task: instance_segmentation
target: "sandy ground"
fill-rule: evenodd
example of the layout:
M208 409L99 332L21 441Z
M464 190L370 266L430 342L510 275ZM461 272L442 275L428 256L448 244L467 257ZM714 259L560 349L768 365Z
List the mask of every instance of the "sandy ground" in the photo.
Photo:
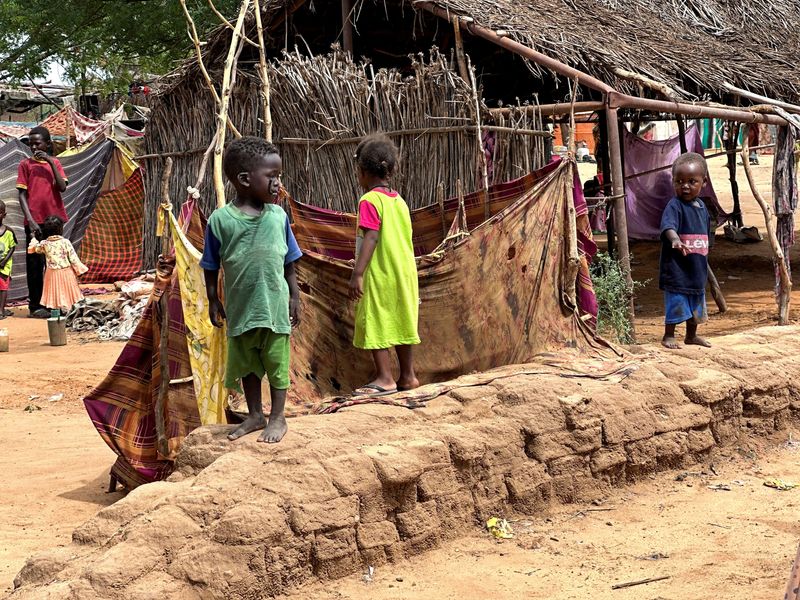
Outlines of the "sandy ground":
M783 493L764 486L763 481L771 476L800 481L800 444L792 443L767 451L762 441L724 452L711 465L662 474L645 483L619 489L597 506L562 505L547 518L511 518L516 538L497 542L487 531L450 542L433 551L400 564L377 567L370 583L361 574L333 582L306 586L283 598L287 600L438 600L547 598L551 600L598 599L705 600L734 597L752 600L773 600L782 596L800 538L797 510L800 500L800 488ZM614 591L612 585L665 576L670 579ZM720 485L730 487L730 491L709 488Z
M779 494L760 485L767 473L800 481L800 463L793 447L778 452L758 453L759 461L723 462L714 481L743 480L747 484L725 492L710 491L703 480L694 476L680 484L671 475L620 491L605 504L614 511L596 511L576 516L579 507L566 507L546 521L517 522L517 539L499 544L478 531L473 538L456 541L406 564L380 567L368 588L358 577L303 591L294 598L345 598L408 599L552 597L677 598L711 598L713 585L746 598L777 598L790 568L800 530L796 516L799 490ZM67 347L49 347L45 322L24 318L25 309L18 308L15 316L0 322L0 327L9 329L11 352L0 355L0 433L4 441L0 464L7 485L0 486L0 590L7 591L26 557L38 550L67 543L74 528L121 495L105 493L108 470L115 457L95 431L83 409L82 398L110 370L123 344L98 342L86 335L70 335ZM773 322L777 313L772 290L774 280L767 242L742 247L719 240L711 257L731 309L724 315L712 314L706 335L738 331ZM634 244L634 278L651 281L636 299L638 341L652 341L661 337L661 296L657 288L657 244ZM723 159L711 161L712 176L724 208L731 208ZM763 218L744 183L742 199L746 224L755 224L763 231ZM610 584L664 574L672 575L670 580L612 593ZM755 168L759 184L766 193L771 172L771 158L762 156L762 165ZM658 562L636 558L653 552L670 555Z
M7 590L26 557L39 550L68 542L75 527L118 498L121 494L106 494L108 470L116 457L99 436L85 413L81 399L105 376L123 347L122 343L81 343L88 337L70 334L67 347L49 347L46 321L21 317L0 320L0 327L9 329L10 353L0 355L0 436L3 441L0 457L0 470L4 475L5 485L0 486L0 590ZM14 309L18 315L27 314L27 309Z

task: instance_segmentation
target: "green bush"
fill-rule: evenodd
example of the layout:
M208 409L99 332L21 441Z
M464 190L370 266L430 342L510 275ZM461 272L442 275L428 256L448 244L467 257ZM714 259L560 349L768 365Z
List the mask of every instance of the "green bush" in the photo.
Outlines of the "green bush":
M616 258L604 252L599 252L594 258L590 268L592 281L598 304L597 332L602 335L615 339L618 343L627 344L632 342L631 326L628 320L628 309L629 303L637 290L645 286L647 282L633 282L633 289L628 291L624 274Z

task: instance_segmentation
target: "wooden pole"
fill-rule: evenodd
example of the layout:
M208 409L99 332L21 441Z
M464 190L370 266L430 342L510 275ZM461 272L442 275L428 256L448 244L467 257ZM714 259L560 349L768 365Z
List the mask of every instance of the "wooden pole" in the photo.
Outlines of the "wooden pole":
M599 112L599 130L601 150L601 163L603 182L602 190L604 196L608 198L612 195L610 162L606 111ZM609 255L613 255L616 247L614 219L613 216L613 206L607 203L606 222L607 248Z
M473 133L477 130L474 124L438 127L429 127L397 130L381 132L382 135L390 137L402 137L440 134L458 132ZM299 138L285 137L280 140L279 145L307 145L318 149L324 146L342 144L356 144L362 140L361 136L341 138ZM481 131L490 131L530 137L540 137L552 139L552 133L547 130L535 130L489 125L481 125Z
M461 29L459 23L459 17L453 14L452 23L454 30L454 38L457 62L461 78L466 82L470 82L469 72L467 67L463 45L463 40L461 34Z
M226 59L223 75L222 88L219 106L216 141L214 153L213 168L213 178L217 199L217 207L223 207L225 203L225 189L224 185L222 163L225 138L225 132L228 116L228 108L230 99L232 71L235 67L237 52L239 46L242 28L249 3L249 0L243 0L240 9L238 18L232 34L231 42Z
M676 115L677 124L678 128L680 149L681 154L687 153L688 151L686 139L686 123L684 119L681 115Z
M72 121L72 113L69 109L66 112L66 148L68 151L71 147L70 132L70 125Z
M221 14L214 4L212 0L207 0L207 2L212 11L228 29L233 30L234 26L227 20L223 14ZM244 42L254 47L258 47L256 43L245 36L243 37Z
M472 90L472 96L475 113L475 123L477 142L477 165L480 177L480 188L483 194L484 210L484 218L488 220L490 216L490 210L488 188L489 184L488 179L488 170L482 135L480 103L474 70L468 57L467 58L467 67Z
M577 94L578 82L579 81L575 80L571 90L571 101L569 117L570 137L568 145L567 143L569 153L574 157L576 153L577 143L575 116L575 107L574 109ZM567 141L562 139L562 143Z
M458 21L460 26L474 35L490 41L494 44L570 79L578 78L580 82L587 87L594 89L603 93L609 93L615 91L612 87L599 79L587 74L520 43L501 33L476 24L471 17L459 17ZM441 7L429 1L414 2L414 6L427 11L449 22L452 18L452 13L449 9Z
M194 188L198 190L202 184L210 157L213 155L214 149L216 145L216 133L215 135L205 152L201 162Z
M744 109L733 109L717 105L703 105L636 97L612 91L607 94L608 104L613 108L626 108L684 115L699 118L710 118L714 117L737 120L743 123L764 123L776 125L785 125L787 121L783 116L762 113Z
M721 315L727 311L727 304L718 281L709 263L708 268L708 281L711 293Z
M631 270L624 191L624 175L618 115L617 109L609 107L606 110L606 125L613 200L614 222L617 235L617 256L626 281L626 285L631 297L628 307L628 317L631 328L631 335L635 340L635 329L633 295L633 282Z
M442 233L442 239L444 240L447 236L447 231L448 227L445 220L444 197L445 196L444 183L440 181L437 187L437 203L439 207L441 219Z
M253 0L255 16L257 28L257 36L259 47L259 70L261 81L261 91L264 121L264 135L266 140L272 142L272 122L270 102L270 84L268 68L266 58L266 49L264 39L263 30L259 0Z
M680 96L677 91L664 84L637 73L633 72L617 67L611 71L619 77L632 81L649 88L659 93L666 98L675 101L679 100Z
M202 55L201 44L197 30L193 19L186 5L185 0L180 0L181 5L188 23L190 35L195 49L195 53L199 67L209 90L215 103L216 109L219 110L220 98L207 70ZM236 138L242 136L229 118L226 123Z
M747 91L724 82L723 87L733 94L757 102L761 102L780 107L789 112L796 113L800 113L800 105L791 104Z
M740 202L739 189L736 172L737 170L735 149L737 149L740 126L738 122L732 121L728 123L728 138L725 143L726 148L729 152L727 159L727 164L733 202L733 207L731 216L734 225L739 228L743 227L743 220Z
M164 414L164 408L168 402L170 377L169 366L169 351L168 347L169 337L169 287L162 292L158 302L160 321L159 353L160 375L159 388L154 410L158 452L165 458L169 456L169 451ZM170 204L169 197L169 180L172 172L173 164L172 158L166 158L161 184L162 203L158 209L166 213ZM166 257L169 251L170 226L167 213L164 217L164 226L161 239L161 256Z
M352 9L352 0L341 0L342 31L343 49L352 56L353 54L353 27L351 15Z
M548 104L541 105L533 104L521 106L510 106L499 108L491 108L487 110L492 117L507 116L517 112L522 112L538 114L542 117L567 115L573 107L571 101L570 103ZM604 108L604 104L599 101L582 101L574 103L574 110L576 114L598 112L599 115Z
M748 136L749 124L745 124L743 131L743 142L741 154L745 173L752 192L755 199L761 208L764 215L769 241L773 251L773 258L778 271L778 285L777 298L779 309L779 325L788 325L790 308L792 282L782 249L777 238L771 205L763 197L757 188L752 170L749 163L749 149Z

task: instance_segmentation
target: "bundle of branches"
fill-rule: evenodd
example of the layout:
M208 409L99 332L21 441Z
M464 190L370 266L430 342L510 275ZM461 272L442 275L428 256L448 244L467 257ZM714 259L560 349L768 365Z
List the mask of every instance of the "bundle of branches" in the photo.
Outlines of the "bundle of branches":
M368 62L356 63L345 53L334 50L331 54L311 57L293 52L270 64L273 135L283 157L284 185L292 196L303 202L337 210L354 211L359 194L353 157L361 137L378 131L388 134L400 148L400 168L393 182L413 208L433 203L440 183L447 197L456 195L458 180L466 192L483 188L481 166L478 159L476 91L455 72L450 60L434 49L428 57L412 56L407 70L374 70ZM204 151L216 132L216 105L199 75L167 90L153 109L149 128L144 229L144 263L152 265L159 250L155 233L164 158L171 155L175 163L170 183L172 199L184 198L186 187L195 181ZM529 110L517 110L488 125L483 136L491 136L488 184L517 178L543 165L545 138L530 134L542 129L540 116ZM230 119L244 135L262 135L264 128L257 75L241 64L230 104ZM201 186L200 206L207 215L216 207L210 172ZM489 114L479 100L482 116Z
M400 150L400 168L393 181L412 208L434 203L438 185L443 184L446 195L455 195L458 180L467 191L482 188L476 143L477 125L472 86L456 74L447 58L433 48L428 59L421 55L413 57L407 74L394 69L374 71L369 63L354 63L347 54L336 51L329 55L309 57L293 52L273 67L271 97L276 135L284 160L284 185L295 198L315 205L352 212L360 193L355 176L354 153L360 138L373 132L384 132L395 142ZM520 176L541 165L544 155L544 138L504 130L495 132L492 183ZM525 130L541 129L541 120L525 111L519 111L498 125Z

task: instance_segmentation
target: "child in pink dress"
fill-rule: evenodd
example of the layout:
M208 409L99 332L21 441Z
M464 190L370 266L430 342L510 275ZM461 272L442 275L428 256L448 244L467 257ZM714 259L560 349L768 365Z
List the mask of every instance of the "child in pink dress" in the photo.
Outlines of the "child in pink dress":
M80 261L70 241L62 236L64 222L60 217L52 215L45 219L42 228L44 239L40 241L32 239L27 252L45 254L46 263L41 304L50 309L53 317L58 317L62 312L66 313L74 304L83 299L83 295L78 284L77 277L88 271L88 267Z

